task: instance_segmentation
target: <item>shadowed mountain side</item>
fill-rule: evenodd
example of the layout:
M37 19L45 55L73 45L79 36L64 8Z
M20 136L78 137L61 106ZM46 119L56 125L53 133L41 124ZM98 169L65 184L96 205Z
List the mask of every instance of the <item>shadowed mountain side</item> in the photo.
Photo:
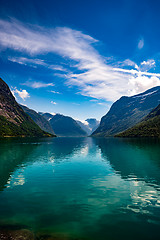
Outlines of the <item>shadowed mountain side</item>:
M106 115L102 117L100 124L100 125L95 132L93 132L92 136L103 137L112 136L123 131L124 131L138 123L145 117L159 104L160 98L160 86L159 86L148 90L143 93L130 97L122 97L112 105L109 111Z
M80 125L80 127L88 134L86 135L90 135L91 134L91 130L88 125L86 125L80 121L78 120L75 121Z
M49 121L54 131L57 136L64 136L73 137L77 136L78 137L83 136L87 136L87 134L73 118L66 116L64 116L60 114L55 114L57 115L54 115L50 121Z
M54 135L54 132L49 122L41 115L35 111L31 109L28 108L28 107L21 105L20 105L25 112L26 113L30 116L35 123L43 130L46 132L50 133Z
M45 136L49 136L51 135L47 133L40 129L36 123L27 115L15 100L7 84L0 78L0 135L1 137L10 136L33 136L41 137Z
M159 104L156 108L151 111L143 121L131 128L115 136L118 137L160 137L160 106Z
M144 179L147 183L147 181L151 181L156 182L160 185L160 173L159 175L160 167L160 163L159 159L160 153L160 141L152 139L148 141L144 139L128 139L110 138L106 139L100 138L96 138L95 142L101 150L103 158L110 162L111 165L117 174L121 174L122 178L128 179L132 177L136 178L139 180Z
M49 113L38 112L38 114L39 114L44 117L48 122L54 115L53 115Z

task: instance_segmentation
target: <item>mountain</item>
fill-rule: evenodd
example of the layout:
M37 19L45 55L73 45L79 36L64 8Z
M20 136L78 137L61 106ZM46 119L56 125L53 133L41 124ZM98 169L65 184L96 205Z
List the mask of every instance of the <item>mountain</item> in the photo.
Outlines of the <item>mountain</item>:
M116 135L118 137L160 137L160 104L148 114L143 121L137 124L133 127L123 132Z
M88 122L88 125L91 130L91 133L96 130L100 122L97 120L93 118L89 118L91 119L87 119L84 121Z
M54 115L49 113L48 113L39 112L37 113L44 117L48 122Z
M68 137L77 136L86 136L87 134L79 125L73 118L66 116L64 116L60 114L57 114L53 116L49 121L56 135L61 136L70 136Z
M91 133L91 129L87 126L89 125L82 122L83 121L76 120L76 121L81 128L88 134L86 135L90 135Z
M100 126L93 132L92 136L103 137L112 136L126 130L131 127L140 122L145 117L149 114L149 112L159 104L160 98L160 86L159 86L148 90L143 93L130 97L126 97L124 96L122 97L112 105L109 111L106 115L102 117L100 124Z
M42 117L44 116L37 113L37 112L33 110L28 108L28 107L21 105L20 105L24 111L24 112L28 114L32 119L40 128L46 132L50 133L54 135L54 132L50 124L46 119L47 118Z
M38 127L34 122L23 110L16 101L9 88L7 84L0 78L0 135L1 137L10 136L17 136L36 137L51 136L51 135L45 132Z
M82 122L78 120L76 120L77 122L86 133L87 131L88 136L89 135L94 131L95 131L99 124L99 121L95 119L87 119L83 122Z

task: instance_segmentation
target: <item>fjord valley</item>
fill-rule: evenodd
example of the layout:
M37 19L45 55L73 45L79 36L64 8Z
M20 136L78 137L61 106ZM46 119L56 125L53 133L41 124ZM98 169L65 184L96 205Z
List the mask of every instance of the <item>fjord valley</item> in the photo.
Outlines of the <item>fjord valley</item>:
M2 79L0 79L1 89L0 109L1 125L1 136L23 136L30 137L37 136L41 137L48 136L73 137L84 137L90 135L94 137L106 137L110 136L127 137L159 137L159 112L160 90L159 86L150 89L140 94L129 97L122 97L113 104L107 114L102 118L100 123L95 119L87 119L83 122L61 114L55 114L39 112L39 113L27 107L17 103L8 86Z
M160 17L160 1L147 0L96 0L92 1L88 0L30 0L26 1L12 0L0 0L0 240L160 240L160 33L159 29Z
M19 237L23 240L72 240L76 239L81 240L131 239L135 239L137 235L142 239L149 240L159 238L160 182L159 176L160 164L159 160L160 132L160 105L156 106L160 100L160 87L151 88L141 94L130 97L123 97L113 104L107 114L102 118L100 123L95 119L87 119L83 122L61 114L56 114L37 112L23 105L17 103L8 86L4 81L0 78L0 109L1 121L0 130L1 134L0 145L0 210L1 214L0 225L0 235L2 239L11 238L15 240ZM19 137L17 138L6 138L6 136ZM108 137L113 135L119 138ZM121 132L124 128L128 130ZM93 137L88 137L91 133Z

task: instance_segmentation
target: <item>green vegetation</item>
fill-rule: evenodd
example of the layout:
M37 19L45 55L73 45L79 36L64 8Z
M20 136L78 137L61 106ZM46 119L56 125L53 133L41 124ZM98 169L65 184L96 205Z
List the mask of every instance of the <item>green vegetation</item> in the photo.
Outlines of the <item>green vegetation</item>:
M119 137L160 137L160 105L157 106L159 107L157 107L149 114L147 116L143 121L131 128L123 132L116 135L114 136Z
M53 135L46 132L40 129L40 128L23 110L18 104L12 94L7 84L0 78L0 137L6 137L4 136L13 137L23 136L28 137L36 137L53 136Z
M0 137L17 137L21 136L32 137L36 137L34 136L40 137L51 136L51 134L49 134L41 130L35 123L31 121L27 121L23 122L20 126L13 123L7 120L5 117L1 116L0 117Z

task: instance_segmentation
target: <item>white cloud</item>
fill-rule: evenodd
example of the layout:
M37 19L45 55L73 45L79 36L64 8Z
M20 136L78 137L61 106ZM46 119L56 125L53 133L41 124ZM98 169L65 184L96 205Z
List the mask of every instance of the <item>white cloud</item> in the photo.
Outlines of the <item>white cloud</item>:
M16 21L8 21L0 20L0 45L4 48L10 48L18 52L27 53L30 58L10 58L11 61L19 62L21 64L32 64L33 66L40 65L55 70L64 70L62 66L49 64L42 59L36 58L31 58L31 56L36 56L42 54L41 57L50 52L51 53L56 54L67 60L72 60L72 67L76 71L72 72L67 70L58 74L59 77L63 77L67 86L77 86L80 94L98 99L103 99L109 101L114 101L123 95L130 95L134 93L137 94L153 86L160 85L160 74L148 72L149 67L153 66L153 62L144 61L139 66L134 62L129 59L125 60L121 66L117 68L106 62L106 58L100 55L93 45L98 42L98 41L90 36L82 33L81 31L77 31L66 27L59 27L51 29L47 29L38 26L24 25ZM27 82L28 86L35 88L53 86L53 83L31 82ZM138 44L139 49L143 48L145 40L141 39ZM125 66L129 66L133 69L125 69ZM68 68L70 67L70 63L68 63Z
M84 120L80 120L84 125L88 126L90 124L88 122Z
M64 72L68 70L63 67L64 66L59 65L49 64L44 61L45 60L39 59L35 59L23 57L8 57L8 60L14 62L18 63L22 65L28 65L35 68L38 66L42 66L49 69L57 71L61 71Z
M22 84L24 85L32 88L36 88L34 89L39 88L46 88L44 87L54 86L54 84L52 83L48 83L33 81L35 82L28 81Z
M79 54L81 55L84 49L88 48L88 42L92 43L98 41L87 35L82 33L82 32L74 30L64 27L59 27L52 29L46 29L42 27L37 26L30 26L32 25L27 26L19 22L14 20L10 21L0 20L0 43L3 48L11 48L15 50L20 52L24 51L32 55L43 53L53 52L56 53L61 54L64 56L68 56L72 55L73 59L79 59ZM84 51L85 58L87 57Z
M100 102L97 104L107 107L108 107L110 106L106 103Z
M122 63L121 61L121 66L129 66L133 67L138 70L139 68L137 64L133 61L129 59L124 60Z
M99 100L97 99L91 99L90 102L97 102Z
M143 38L139 40L138 44L138 48L141 49L144 47L144 39Z
M22 98L24 101L31 96L29 94L26 90L19 90L16 88L12 90L12 93L16 99L16 95L17 93L19 97Z
M149 59L151 60L144 61L140 64L143 65L155 66L155 60L153 59Z
M160 85L160 79L155 76L150 77L152 78L147 78L149 77L142 75L140 75L136 77L131 77L129 81L130 81L129 83L133 86L132 89L131 91L130 89L130 94L128 95L133 95L137 94L137 90L138 92L142 92L147 89L151 88L155 86Z
M55 94L62 94L59 92L51 90L50 92L51 92Z
M56 105L57 103L53 101L51 101L51 104Z
M140 67L141 71L148 71L153 68L155 68L156 64L155 60L153 59L149 59L149 60L141 62Z

